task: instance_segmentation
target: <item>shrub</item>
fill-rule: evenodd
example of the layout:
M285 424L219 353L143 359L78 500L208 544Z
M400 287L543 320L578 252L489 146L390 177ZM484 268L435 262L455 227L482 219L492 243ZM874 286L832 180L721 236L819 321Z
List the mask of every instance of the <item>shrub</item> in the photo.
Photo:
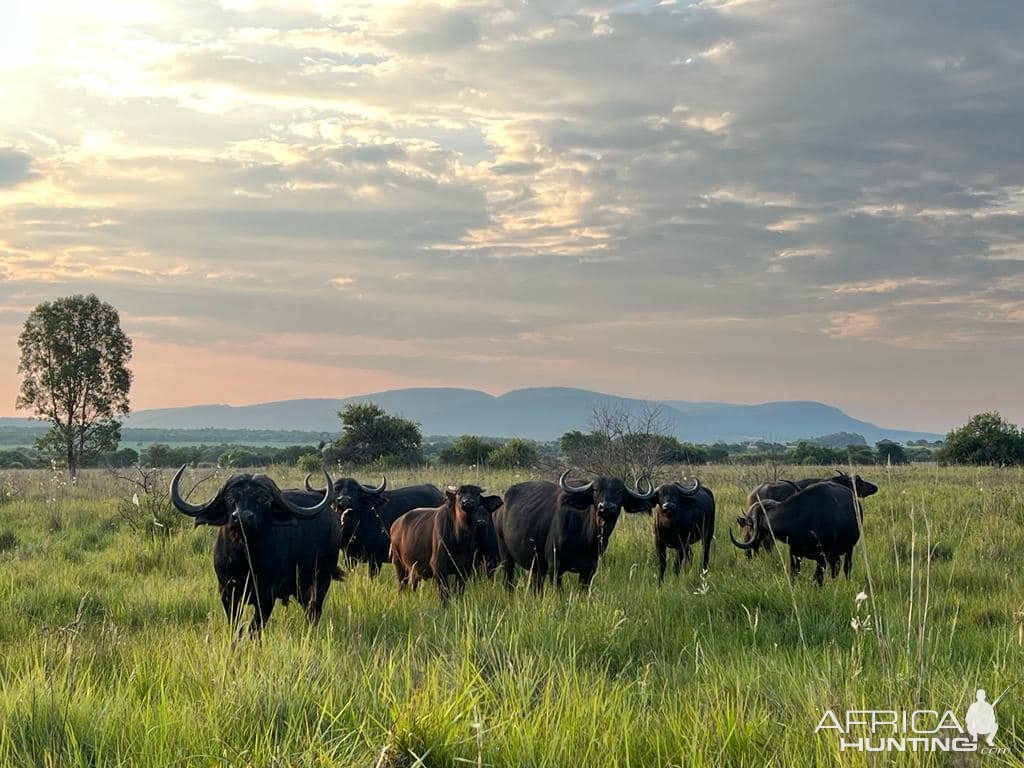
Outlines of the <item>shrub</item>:
M324 460L321 454L317 453L308 453L298 457L296 464L297 468L307 473L315 473L320 471L324 464Z

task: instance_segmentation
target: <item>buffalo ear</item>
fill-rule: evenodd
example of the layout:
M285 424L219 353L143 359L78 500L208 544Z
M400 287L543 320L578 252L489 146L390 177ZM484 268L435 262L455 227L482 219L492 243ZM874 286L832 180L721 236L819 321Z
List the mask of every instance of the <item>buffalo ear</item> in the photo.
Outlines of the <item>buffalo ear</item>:
M570 505L578 509L586 509L594 504L594 495L591 489L586 491L575 491L564 494L569 501Z
M218 527L226 524L229 518L228 511L222 498L216 498L214 502L196 516L194 520L195 527L202 525L208 525Z
M650 513L657 502L657 498L653 497L650 499L640 499L626 493L623 502L623 507L630 513Z
M500 496L494 495L490 495L482 498L481 501L482 505L492 514L498 510L503 505L503 500Z
M283 503L283 499L278 491L274 496L271 506L271 512L274 524L295 524L295 514Z

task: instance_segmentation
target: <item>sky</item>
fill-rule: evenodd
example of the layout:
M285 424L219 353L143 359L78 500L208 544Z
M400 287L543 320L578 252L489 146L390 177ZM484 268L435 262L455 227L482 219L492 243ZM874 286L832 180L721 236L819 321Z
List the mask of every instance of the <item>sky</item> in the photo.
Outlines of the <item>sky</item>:
M465 386L497 393L524 386L567 385L647 398L739 402L818 399L885 426L942 431L985 409L1024 422L1024 44L1024 2L713 0L702 2L351 2L248 0L157 2L40 0L4 5L0 42L0 413L15 414L19 328L38 301L90 291L115 305L135 343L133 408L347 395L406 386Z

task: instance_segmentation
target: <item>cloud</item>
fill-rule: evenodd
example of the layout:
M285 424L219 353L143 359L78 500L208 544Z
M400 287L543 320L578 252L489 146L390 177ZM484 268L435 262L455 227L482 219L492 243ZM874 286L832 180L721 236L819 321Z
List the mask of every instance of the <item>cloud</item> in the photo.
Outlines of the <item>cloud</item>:
M69 290L96 290L140 317L195 317L188 328L168 321L168 333L212 354L210 337L254 344L252 355L289 355L362 372L365 381L448 382L453 361L472 378L452 384L508 387L508 360L535 378L651 396L757 401L802 396L828 400L907 426L940 427L977 403L967 379L947 374L949 348L979 367L998 370L983 403L1024 420L1013 385L1024 367L1024 160L1019 151L1024 61L1017 53L1024 6L927 2L822 4L807 0L734 2L354 3L234 1L217 4L156 3L115 15L108 4L51 3L31 12L37 48L30 57L4 57L0 153L0 275L22 293L16 305ZM325 336L349 344L346 361L318 357ZM136 382L156 399L168 382L139 370ZM933 396L893 400L890 382ZM884 382L864 373L882 364L894 371ZM143 331L163 340L157 319ZM353 348L393 350L392 359ZM436 357L406 353L427 345ZM288 336L292 352L272 340ZM228 389L208 399L232 400Z
M0 188L14 187L34 177L33 164L32 158L29 154L13 148L0 146Z

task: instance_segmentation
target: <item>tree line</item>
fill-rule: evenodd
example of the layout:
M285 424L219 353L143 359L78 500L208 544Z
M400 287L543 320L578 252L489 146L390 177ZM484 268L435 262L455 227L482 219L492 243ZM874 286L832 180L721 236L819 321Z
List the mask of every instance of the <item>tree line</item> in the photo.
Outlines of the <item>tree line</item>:
M429 463L528 468L553 458L586 471L638 478L662 465L719 462L818 464L904 464L910 461L933 460L948 464L1024 465L1024 432L994 412L975 415L966 425L950 432L940 446L921 441L908 447L886 439L869 448L862 436L844 432L787 445L762 441L737 444L693 445L674 437L655 405L636 413L604 405L595 408L589 431L568 431L554 446L521 439L502 440L469 435L425 444L419 425L370 403L349 404L340 414L342 433L313 445L266 447L221 443L173 446L157 441L138 452L121 446L121 419L129 413L132 341L122 330L117 310L94 295L76 295L42 303L29 314L19 338L21 386L15 407L30 410L50 427L35 437L34 447L0 451L0 468L53 466L65 469L73 477L81 467L138 465L157 467L207 463L230 467L294 464L313 470L322 466L408 466ZM214 439L218 430L198 430ZM292 432L301 441L310 433Z

